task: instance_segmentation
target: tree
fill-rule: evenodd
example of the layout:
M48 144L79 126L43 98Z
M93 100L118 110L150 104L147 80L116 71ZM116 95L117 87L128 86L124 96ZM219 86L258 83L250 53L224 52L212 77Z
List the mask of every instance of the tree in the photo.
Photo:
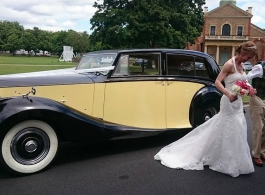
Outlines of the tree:
M82 54L88 51L89 51L90 45L90 38L86 31L80 33L79 46L80 44L79 48L79 52Z
M66 46L67 45L66 41L67 33L66 31L59 31L54 33L53 32L51 40L52 46L52 50L50 51L58 54L58 57L60 57L63 51L63 46Z
M37 39L34 35L33 30L29 29L26 29L24 32L22 39L22 46L25 50L29 52L29 55L31 50L32 50L36 52L38 48L38 44L36 43L38 43Z
M51 51L52 47L52 41L51 43L52 37L52 32L41 30L39 30L37 37L38 45L38 49L40 50L47 51Z
M119 1L113 0L104 0L102 4L95 2L94 6L98 9L90 21L93 32L90 37L91 43L102 42L104 49L115 48L131 48L136 47L140 48L157 47L180 48L184 48L187 42L194 43L195 39L201 34L203 25L203 12L202 7L206 2L203 0L133 0L132 1L124 0Z
M90 29L94 30L90 37L91 44L98 44L102 45L102 49L108 49L115 48L126 47L128 44L126 39L129 37L127 33L128 31L126 28L127 23L127 19L126 12L128 12L128 1L126 0L117 1L113 0L104 0L102 5L95 2L94 6L98 9L90 21L92 28Z
M75 52L78 52L82 54L89 50L89 35L85 32L79 33L73 30L69 30L67 33L66 40L65 40L67 44L68 45L73 47Z
M17 36L19 35L13 34L12 34L8 36L7 41L3 46L3 47L5 51L9 51L14 54L15 54L15 51L21 49L21 41L19 37Z
M1 48L2 50L9 51L13 53L17 50L21 49L21 39L23 35L24 29L24 27L20 25L19 24L18 22L0 21L0 32Z
M77 32L73 30L66 31L62 31L54 32L42 30L35 26L33 29L28 29L24 30L23 26L19 25L19 22L0 21L0 51L6 50L11 52L14 54L16 50L24 49L30 53L32 49L36 54L39 50L48 51L55 54L55 53L60 57L63 51L63 46L73 46L75 50L80 53L86 52L90 50L89 37L86 31L82 32ZM96 44L95 47L99 48L101 44Z

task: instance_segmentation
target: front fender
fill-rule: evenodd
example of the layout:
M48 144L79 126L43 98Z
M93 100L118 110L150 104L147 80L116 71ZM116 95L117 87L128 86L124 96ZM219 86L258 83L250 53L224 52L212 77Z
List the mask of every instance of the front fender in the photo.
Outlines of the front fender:
M100 140L104 139L104 123L100 120L96 118L89 116L84 115L75 110L55 101L49 99L37 97L29 97L25 98L21 97L14 97L8 98L0 99L0 132L3 129L7 129L20 122L25 120L34 119L45 121L54 127L59 135L61 135L63 140L68 141L93 141Z

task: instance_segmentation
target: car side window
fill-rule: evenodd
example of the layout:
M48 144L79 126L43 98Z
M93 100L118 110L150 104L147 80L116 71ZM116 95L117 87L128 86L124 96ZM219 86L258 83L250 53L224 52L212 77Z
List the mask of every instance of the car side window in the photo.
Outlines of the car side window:
M204 58L195 56L185 55L174 54L171 54L167 55L167 74L170 75L180 75L197 76L209 78L209 74L206 68L206 61Z
M131 76L138 75L136 76L147 75L158 75L160 71L160 55L158 54L149 54L151 53L143 54L136 54L135 53L131 54L121 55L119 59L115 70L113 76Z

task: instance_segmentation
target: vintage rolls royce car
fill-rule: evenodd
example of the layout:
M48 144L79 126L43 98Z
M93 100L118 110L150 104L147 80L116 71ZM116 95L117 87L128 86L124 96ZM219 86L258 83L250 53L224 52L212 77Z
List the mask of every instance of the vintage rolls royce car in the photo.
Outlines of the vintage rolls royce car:
M0 76L0 141L1 147L0 160L4 167L16 174L30 174L44 170L51 164L57 153L60 141L93 143L99 141L157 134L193 128L203 123L218 112L220 99L222 94L214 87L214 82L220 70L216 62L211 56L201 52L175 49L135 49L133 50L125 50L97 51L84 54L76 68L39 72L5 75ZM139 58L148 60L146 66L132 65ZM201 64L200 68L196 68L195 64ZM105 59L113 59L99 63Z

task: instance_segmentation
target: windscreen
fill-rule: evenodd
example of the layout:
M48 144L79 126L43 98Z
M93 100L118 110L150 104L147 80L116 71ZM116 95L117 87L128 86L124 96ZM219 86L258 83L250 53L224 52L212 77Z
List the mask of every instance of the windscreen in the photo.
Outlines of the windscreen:
M115 58L116 56L116 54L115 54L99 53L101 54L96 54L84 55L80 61L77 67L77 69L86 69L101 68L105 67L112 66Z

